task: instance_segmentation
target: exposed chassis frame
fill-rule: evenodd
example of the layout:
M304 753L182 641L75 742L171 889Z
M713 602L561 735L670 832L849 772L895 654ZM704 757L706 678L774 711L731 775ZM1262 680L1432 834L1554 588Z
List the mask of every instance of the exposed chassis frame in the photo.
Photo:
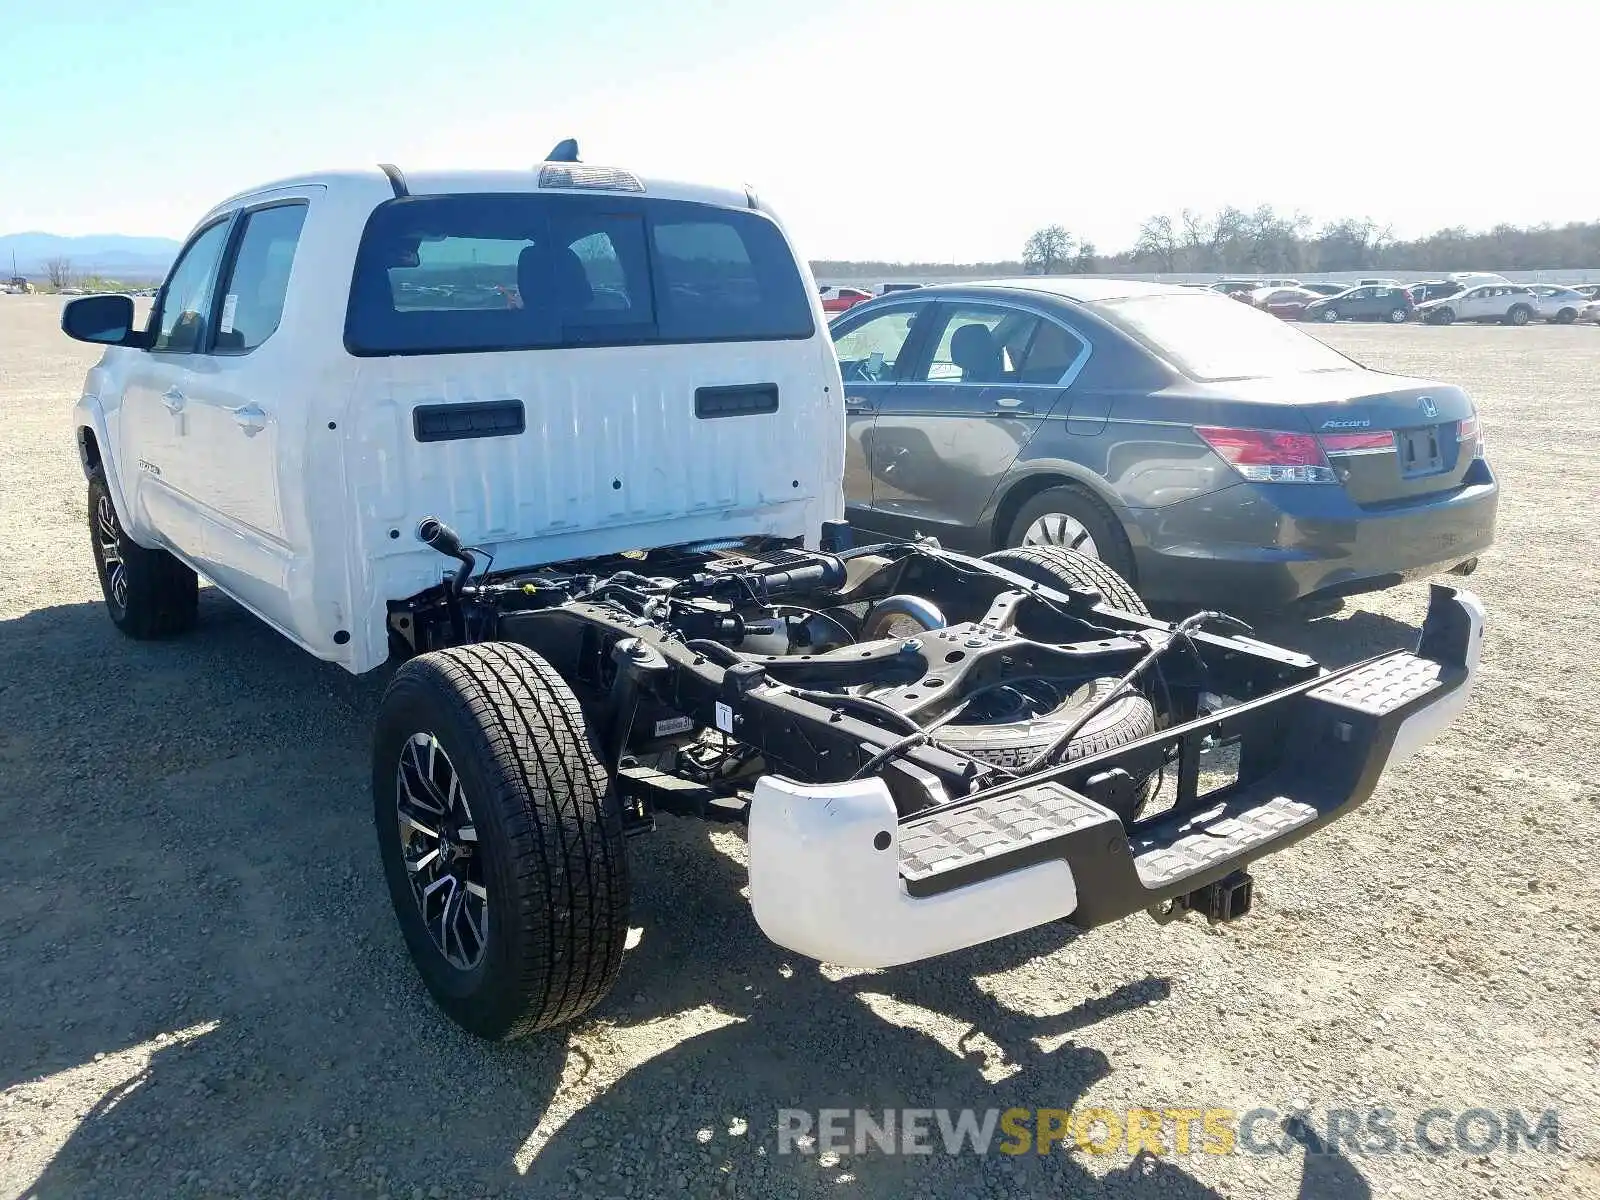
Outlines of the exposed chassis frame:
M847 781L897 738L989 683L1036 674L1082 677L1120 675L1172 629L1161 621L1112 609L1095 592L1055 590L987 562L936 547L895 544L851 551L845 587L819 595L786 596L783 601L841 607L907 593L928 597L950 612L982 614L909 639L800 655L754 655L696 640L614 606L580 599L543 608L459 610L432 593L397 607L391 620L434 649L443 640L513 640L541 653L583 698L635 826L648 825L655 810L742 821L745 807L725 790L627 763L653 713L678 714L755 750L771 770L807 784ZM1196 632L1169 655L1163 678L1175 724L1194 719L1201 688L1249 700L1317 679L1320 670L1312 659L1245 638ZM1016 773L930 744L908 747L879 771L903 820L1018 782ZM1127 782L1117 763L1151 760L1148 744L1100 756L1088 777L1077 763L1028 774L1030 784L1068 777L1091 800ZM1266 704L1241 745L1241 781L1273 764L1274 707ZM1197 802L1197 747L1178 753L1178 813ZM869 702L841 690L866 683L894 686Z

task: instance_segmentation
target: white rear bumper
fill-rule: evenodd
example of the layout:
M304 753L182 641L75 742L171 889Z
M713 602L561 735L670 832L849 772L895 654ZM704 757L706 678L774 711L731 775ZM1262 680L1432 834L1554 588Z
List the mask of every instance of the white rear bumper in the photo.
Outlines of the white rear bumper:
M763 932L777 944L819 960L851 967L885 967L920 960L1025 930L1071 914L1078 903L1072 872L1064 860L1048 861L936 896L914 897L907 893L899 873L898 817L887 787L878 779L808 786L773 775L758 781L751 804L748 834L752 908Z

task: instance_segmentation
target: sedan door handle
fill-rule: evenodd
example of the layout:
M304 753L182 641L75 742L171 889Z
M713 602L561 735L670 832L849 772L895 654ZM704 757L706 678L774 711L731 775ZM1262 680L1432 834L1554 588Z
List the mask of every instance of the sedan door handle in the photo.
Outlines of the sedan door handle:
M855 412L870 412L873 408L871 400L867 397L855 396L846 396L845 403L847 410Z
M171 413L179 413L185 406L187 397L174 385L162 394L162 401Z
M253 404L247 404L231 410L236 423L243 429L247 436L253 436L266 427L266 414L264 410Z
M1028 413L1032 411L1032 405L1024 403L1022 399L1015 397L1001 397L996 402L995 415L1008 415L1022 413Z

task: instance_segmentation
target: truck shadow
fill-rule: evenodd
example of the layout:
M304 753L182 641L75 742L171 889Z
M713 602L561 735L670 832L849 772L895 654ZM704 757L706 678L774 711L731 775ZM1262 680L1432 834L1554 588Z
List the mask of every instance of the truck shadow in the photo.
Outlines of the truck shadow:
M1256 619L1254 636L1263 641L1309 655L1326 667L1337 668L1380 654L1400 649L1415 650L1421 629L1420 610L1418 622L1411 623L1368 610L1345 608L1309 619L1296 614L1265 617Z
M62 1196L277 1194L524 1194L702 1194L715 1183L728 1195L963 1193L1215 1196L1170 1160L1144 1158L1102 1174L1070 1155L850 1156L838 1163L776 1152L779 1108L1070 1108L1115 1068L1101 1051L1073 1043L1073 1032L1166 1001L1174 983L1150 977L1087 999L1030 994L1026 1013L999 1001L983 980L1058 950L1072 935L1058 926L911 968L839 978L766 942L739 893L745 878L736 850L690 822L671 822L637 845L633 918L642 931L615 992L582 1028L503 1047L474 1042L437 1015L405 958L373 851L366 744L387 672L357 680L307 657L222 597L208 591L196 635L169 643L130 644L113 631L99 603L52 607L0 624L0 922L1 1085L15 1098L41 1154L31 1195ZM625 1047L626 1070L595 1080L594 1047Z

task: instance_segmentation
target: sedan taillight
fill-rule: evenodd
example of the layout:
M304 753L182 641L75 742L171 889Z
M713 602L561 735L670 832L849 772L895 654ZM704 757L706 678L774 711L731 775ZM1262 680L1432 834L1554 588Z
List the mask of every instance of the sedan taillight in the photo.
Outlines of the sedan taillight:
M1478 418L1475 412L1470 416L1461 420L1458 426L1458 442L1464 445L1470 442L1473 446L1473 458L1480 458L1484 456L1484 444Z
M1395 435L1391 430L1358 433L1322 435L1320 441L1326 453L1331 455L1391 452L1395 450Z
M1337 477L1316 437L1310 434L1221 427L1196 427L1196 432L1209 446L1244 478L1254 482L1337 483Z

